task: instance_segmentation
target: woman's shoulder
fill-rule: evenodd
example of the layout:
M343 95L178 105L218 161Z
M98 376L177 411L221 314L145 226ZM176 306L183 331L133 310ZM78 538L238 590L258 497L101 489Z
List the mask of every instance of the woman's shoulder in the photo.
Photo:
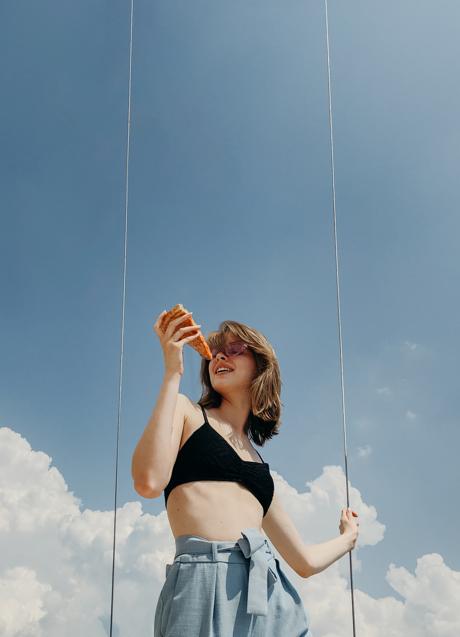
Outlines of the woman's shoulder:
M201 407L198 402L193 401L187 394L183 393L179 393L179 396L183 403L184 408L187 420L190 422L195 418L196 419L198 413L202 415Z

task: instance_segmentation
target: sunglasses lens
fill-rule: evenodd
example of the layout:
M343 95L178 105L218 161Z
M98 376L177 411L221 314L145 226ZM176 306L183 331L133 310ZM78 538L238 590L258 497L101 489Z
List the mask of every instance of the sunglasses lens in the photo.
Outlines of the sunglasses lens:
M212 357L215 358L220 351L224 351L226 356L233 356L238 355L243 353L247 346L244 342L233 342L228 345L225 349L221 348L213 347L211 350Z
M244 343L238 342L234 342L236 343L232 343L228 346L227 351L229 356L233 356L241 354L245 349L246 347Z

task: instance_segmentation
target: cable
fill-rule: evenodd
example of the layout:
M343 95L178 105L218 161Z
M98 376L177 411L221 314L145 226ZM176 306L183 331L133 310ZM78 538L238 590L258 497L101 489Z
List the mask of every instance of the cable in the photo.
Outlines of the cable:
M118 462L119 452L119 439L121 412L122 386L123 380L124 327L125 321L126 281L127 245L128 207L129 161L131 117L131 93L132 59L133 21L133 0L131 0L130 32L129 55L129 73L128 96L127 135L126 160L125 201L125 219L124 242L123 277L122 306L121 331L120 361L119 366L119 383L118 404L116 450L115 475L114 514L112 565L111 599L110 620L110 630L109 635L112 637L113 625L114 589L115 559L116 533L117 507Z
M332 116L332 105L331 90L330 67L329 37L327 0L325 0L326 33L327 55L328 81L329 105L329 116L331 151L332 196L333 206L333 223L335 248L337 308L340 360L341 382L342 408L342 415L344 446L345 472L346 478L346 492L347 508L350 508L349 499L349 486L348 471L347 450L346 427L345 408L344 385L343 356L340 303L339 270L337 240L336 217L335 186L334 155ZM353 637L356 637L356 632L354 602L353 576L352 561L352 554L350 549L349 556L352 612L353 632Z

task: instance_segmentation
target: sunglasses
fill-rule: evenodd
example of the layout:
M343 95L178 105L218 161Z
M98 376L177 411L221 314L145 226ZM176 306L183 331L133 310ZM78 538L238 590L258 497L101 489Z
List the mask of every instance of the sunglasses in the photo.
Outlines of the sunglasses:
M228 344L224 347L219 348L216 346L211 348L212 359L214 359L220 351L224 352L227 357L232 357L237 356L242 354L249 348L248 344L240 341L236 341Z

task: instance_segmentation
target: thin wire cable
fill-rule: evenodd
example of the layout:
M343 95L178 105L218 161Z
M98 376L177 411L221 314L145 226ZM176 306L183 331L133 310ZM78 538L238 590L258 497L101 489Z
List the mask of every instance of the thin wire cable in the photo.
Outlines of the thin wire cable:
M115 473L114 510L113 542L112 563L111 601L110 618L110 630L109 635L112 637L113 627L114 589L115 561L116 533L117 509L118 462L119 452L119 441L121 413L123 374L124 334L125 318L126 282L127 246L128 212L129 176L130 128L131 130L131 93L132 59L133 23L133 0L131 0L130 29L129 58L128 108L127 123L126 169L125 194L125 218L124 241L123 278L122 305L121 330L121 338L119 372L119 383L117 425L116 452Z
M342 406L342 415L345 465L347 509L350 507L349 498L349 489L346 428L345 405L344 382L343 359L342 334L341 323L340 300L339 273L339 267L337 241L336 214L335 180L334 159L333 127L332 122L332 106L331 89L330 66L329 34L328 21L328 9L327 0L325 0L326 33L327 55L328 81L329 105L329 120L331 148L332 199L333 201L333 220L335 251L336 275L336 288L338 325L340 360L341 384ZM353 578L352 557L352 553L350 549L349 557L352 615L353 637L356 637Z

